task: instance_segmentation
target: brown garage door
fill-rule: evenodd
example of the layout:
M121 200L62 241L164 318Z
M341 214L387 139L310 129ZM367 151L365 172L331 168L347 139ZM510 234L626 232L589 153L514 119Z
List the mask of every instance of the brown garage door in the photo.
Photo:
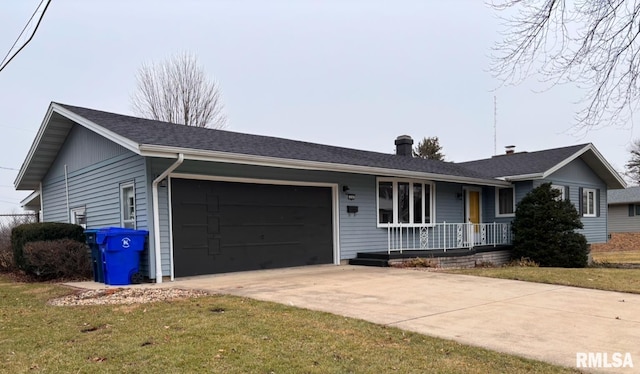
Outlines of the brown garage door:
M329 263L333 262L332 206L331 187L320 187L256 184L178 179L172 179L171 185L172 203L172 220L175 276L184 276Z

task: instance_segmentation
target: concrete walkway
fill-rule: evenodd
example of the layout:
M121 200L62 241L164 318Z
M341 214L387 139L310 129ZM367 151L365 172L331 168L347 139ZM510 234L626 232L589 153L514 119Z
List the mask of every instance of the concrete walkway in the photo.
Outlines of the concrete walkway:
M454 340L459 342L576 368L576 353L607 353L610 363L613 353L630 353L635 368L604 369L603 372L640 372L640 295L592 290L570 287L402 269L328 265L183 278L161 285L165 287L194 288L270 301L357 318L420 333ZM96 283L72 284L88 288Z

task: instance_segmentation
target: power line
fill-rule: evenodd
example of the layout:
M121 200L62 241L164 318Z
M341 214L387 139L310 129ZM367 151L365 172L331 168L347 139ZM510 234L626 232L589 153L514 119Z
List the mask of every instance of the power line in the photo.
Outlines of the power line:
M24 27L22 31L5 56L0 64L0 73L13 59L33 38L40 24L49 5L52 0L47 0L47 1L37 22L33 31L26 42L12 55L10 56L16 45L23 35L37 13L42 6L45 0L41 0L40 4L38 6Z

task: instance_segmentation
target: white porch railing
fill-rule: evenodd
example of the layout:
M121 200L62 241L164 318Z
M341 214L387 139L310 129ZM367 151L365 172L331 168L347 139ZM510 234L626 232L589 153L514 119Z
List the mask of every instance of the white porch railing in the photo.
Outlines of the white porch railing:
M477 246L488 246L507 245L511 244L512 236L510 223L482 223L478 224L468 223L448 223L444 222L426 226L401 225L388 228L388 252L397 251L401 253L406 250L430 250L439 249L443 250L465 248L471 249Z

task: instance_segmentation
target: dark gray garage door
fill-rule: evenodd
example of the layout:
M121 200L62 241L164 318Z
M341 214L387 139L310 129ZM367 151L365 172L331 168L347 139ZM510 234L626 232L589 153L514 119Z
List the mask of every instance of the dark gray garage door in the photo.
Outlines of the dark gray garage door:
M331 187L292 186L172 179L171 186L175 276L184 276L329 263L333 262Z

